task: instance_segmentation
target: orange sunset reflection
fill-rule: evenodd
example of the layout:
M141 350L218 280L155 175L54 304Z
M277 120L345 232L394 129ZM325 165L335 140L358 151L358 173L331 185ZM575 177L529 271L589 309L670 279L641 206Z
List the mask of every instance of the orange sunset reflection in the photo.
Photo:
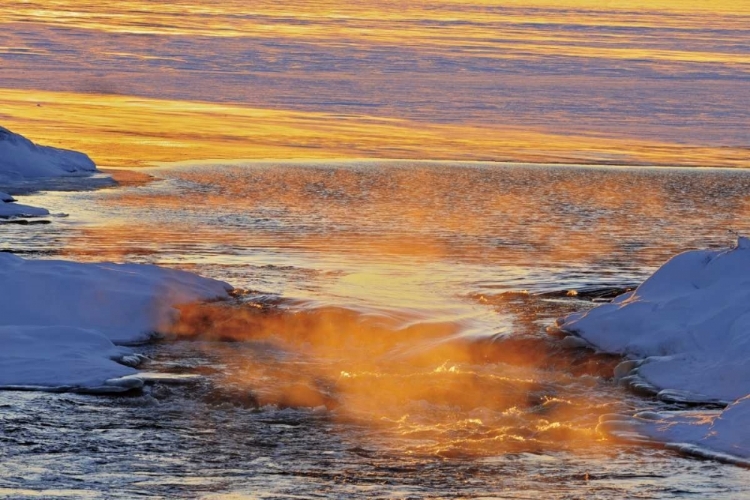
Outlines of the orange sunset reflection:
M624 139L562 135L539 131L471 126L433 125L372 117L344 117L318 113L291 112L204 103L190 103L126 97L19 91L0 88L0 101L6 126L19 133L37 138L40 143L86 151L102 167L133 167L165 162L214 159L361 158L367 157L581 163L590 161L640 164L737 166L745 164L746 156L741 148L688 147L661 143L636 142Z
M544 337L522 336L471 341L450 338L462 327L456 322L417 322L380 313L330 307L291 311L260 305L231 306L218 304L181 307L181 320L170 333L175 338L232 342L228 344L198 344L229 369L220 377L218 392L233 403L259 407L270 405L281 407L326 408L335 420L370 427L379 446L415 455L462 456L489 456L501 453L534 452L541 450L589 450L604 439L595 432L598 415L613 411L620 403L591 391L601 382L596 378L613 368L617 360L589 358L584 364L580 353L566 352ZM517 307L512 297L506 304L502 298L494 302L499 311ZM521 322L517 333L534 330L534 324ZM573 373L549 369L577 365ZM563 397L556 388L562 385L571 388ZM238 341L248 347L236 350Z

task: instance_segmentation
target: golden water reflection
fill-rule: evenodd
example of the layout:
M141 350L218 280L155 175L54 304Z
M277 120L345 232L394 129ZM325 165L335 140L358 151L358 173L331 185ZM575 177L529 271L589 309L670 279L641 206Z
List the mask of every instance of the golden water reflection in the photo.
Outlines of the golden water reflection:
M121 96L0 89L0 110L4 126L44 144L87 152L100 166L130 167L165 162L206 159L323 158L362 158L375 157L429 159L459 159L538 162L586 162L745 166L746 154L743 148L694 146L582 135L555 134L541 130L471 125L427 124L401 119L250 108L243 106L196 102L174 101Z
M462 328L459 322L405 322L403 318L334 307L294 310L276 309L265 304L245 303L242 307L222 304L181 307L181 319L171 332L172 337L202 341L196 345L223 366L217 376L217 393L227 401L252 407L308 408L328 412L337 423L369 427L360 439L388 450L409 454L446 457L491 456L506 453L589 450L605 439L594 431L600 414L616 411L623 404L603 388L604 378L618 360L565 351L549 338L532 334L538 328L533 324L519 324L512 338L495 338L470 341L454 337ZM495 300L496 307L503 309L505 299Z
M327 0L283 2L200 2L185 0L159 3L137 0L109 4L87 1L20 2L0 0L0 63L4 69L0 89L0 120L7 126L40 141L83 149L105 166L216 158L313 158L352 157L507 160L600 163L746 166L747 116L743 111L748 89L750 8L743 2L698 0L645 2L634 0L603 4L588 0L483 1L423 0L416 2Z
M258 248L371 263L399 264L397 258L421 259L423 263L454 263L527 267L544 264L553 266L608 265L617 262L655 266L672 254L703 241L722 242L728 229L739 230L746 226L747 176L740 172L707 172L673 169L586 168L407 162L320 162L234 164L149 170L151 174L168 178L139 189L110 191L97 207L107 220L86 228L65 247L71 255L84 256L89 248L101 258L124 259L140 250L153 253L202 254L189 245L214 245L214 255L228 257ZM659 246L648 244L658 230ZM129 218L143 211L137 222Z
M728 241L721 227L748 228L746 214L750 177L742 170L587 168L408 162L312 162L184 165L147 171L163 178L149 184L97 194L92 201L103 220L78 229L64 245L66 255L75 259L156 262L202 272L252 290L241 305L212 304L184 309L173 336L190 339L222 368L213 374L220 401L239 405L318 408L342 424L360 426L381 446L421 454L445 456L488 456L502 452L601 448L600 436L594 431L599 414L623 411L624 392L607 381L617 360L597 357L586 351L566 350L543 332L545 324L581 305L522 292L562 291L586 285L633 283L676 251Z

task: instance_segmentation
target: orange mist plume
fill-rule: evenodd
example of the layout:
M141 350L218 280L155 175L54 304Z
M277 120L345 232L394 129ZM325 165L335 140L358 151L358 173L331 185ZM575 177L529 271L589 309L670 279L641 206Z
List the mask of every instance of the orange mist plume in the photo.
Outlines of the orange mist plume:
M611 410L612 402L600 400L590 394L598 379L592 376L611 369L611 360L583 363L562 351L543 336L514 336L468 341L458 336L462 327L459 323L426 323L369 312L330 307L289 309L261 304L232 305L217 303L181 307L181 320L172 328L171 335L185 339L220 341L200 343L206 349L212 349L224 366L219 390L231 390L237 402L288 407L326 407L337 420L365 425L379 433L382 446L407 447L411 452L445 455L477 455L555 447L573 448L589 445L599 439L594 430L597 414ZM558 394L560 383L580 388L563 397ZM522 299L514 296L494 300L498 308ZM557 365L578 365L572 372L550 370Z

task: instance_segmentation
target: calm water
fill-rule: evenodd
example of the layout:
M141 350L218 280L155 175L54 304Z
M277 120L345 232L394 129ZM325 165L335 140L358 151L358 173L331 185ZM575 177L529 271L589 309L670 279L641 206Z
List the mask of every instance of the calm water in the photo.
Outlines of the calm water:
M0 107L4 126L43 143L86 151L100 165L126 166L141 162L228 158L415 158L683 165L746 166L750 127L746 104L750 99L750 3L745 0L484 0L477 2L451 0L287 0L254 0L251 7L243 0L123 0L115 3L87 0L0 0Z
M420 0L406 4L392 0L256 1L251 8L239 0L173 0L157 6L147 0L131 0L105 4L89 0L57 0L52 2L0 0L0 65L0 87L232 103L271 109L329 112L333 120L359 115L415 120L425 126L431 123L464 123L546 130L562 136L577 132L660 142L659 146L746 146L748 119L744 105L750 95L748 50L750 9L743 1L662 0L649 2L625 0L612 4L583 0L484 1ZM153 123L144 122L138 134L154 134ZM131 119L121 125L131 127L141 123ZM475 153L464 149L459 157Z
M618 359L564 348L543 329L557 316L592 305L566 296L566 291L631 286L640 282L670 255L687 248L728 245L727 229L750 233L750 172L725 170L649 169L374 161L370 162L207 164L149 170L161 180L144 185L87 192L37 194L23 200L69 214L43 226L3 226L2 248L40 258L150 262L190 269L230 282L243 291L230 303L184 308L182 321L165 341L140 348L151 357L144 370L194 376L180 385L157 383L143 396L116 398L0 392L0 496L46 491L44 497L65 496L259 498L301 497L466 498L611 498L736 497L749 494L750 472L740 468L681 457L664 450L634 447L605 440L594 431L600 415L665 405L628 394L608 379Z

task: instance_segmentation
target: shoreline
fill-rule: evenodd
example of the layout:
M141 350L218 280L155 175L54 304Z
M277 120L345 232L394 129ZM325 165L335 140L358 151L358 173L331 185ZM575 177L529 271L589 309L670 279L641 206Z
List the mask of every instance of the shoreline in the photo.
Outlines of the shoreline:
M138 169L118 169L114 170L105 168L100 171L104 174L114 174L114 180L121 180L116 186L109 187L135 187L145 185L156 180L152 175L142 172L138 172ZM108 378L103 385L111 385L119 391L123 389L128 390L135 389L137 384L132 380L139 378L136 372L135 374L124 374L127 378L125 387L120 387L118 380L123 377L114 377ZM459 166L463 164L473 166L478 165L488 167L502 165L507 168L515 166L522 167L533 167L534 165L514 163L510 164L501 164L482 162L462 162L457 165ZM360 159L358 163L374 164L376 165L385 163L390 165L404 163L412 165L416 162L410 160L394 160L386 161L374 159L370 159L366 160ZM330 167L332 162L326 160L302 161L283 162L286 164L299 165L318 165ZM40 261L58 266L62 265L71 267L70 278L80 274L80 271L72 270L75 266L73 262L56 261ZM36 384L12 383L7 384L2 384L8 389L27 389ZM457 167L456 162L437 162L429 160L422 160L417 163L429 165L434 164L442 165L449 164ZM102 392L102 385L97 385L92 388L80 388L77 392ZM113 345L121 346L130 342L122 339L118 337L111 339ZM582 347L571 342L562 341L561 346L577 348ZM260 162L251 162L255 164L271 165L280 163L276 161L264 161ZM85 268L92 271L93 266L102 266L102 264L77 264L81 266L90 266ZM178 166L196 166L194 162L181 162ZM126 265L133 267L134 274L137 266L138 272L147 268L140 266ZM339 160L335 163L342 164L348 164L352 160ZM123 352L123 359L134 356L129 352ZM244 160L237 160L231 163L234 165L243 164ZM593 168L590 166L574 165L573 168ZM52 391L57 391L61 389L60 387L49 389ZM207 162L200 162L197 166L204 166ZM134 363L125 363L126 366L133 367ZM632 167L620 166L616 168L627 169ZM172 167L176 165L165 165L161 168ZM32 261L27 261L24 265L29 266ZM74 332L75 335L81 335L80 332ZM681 172L689 169L680 168ZM171 301L172 304L183 303ZM21 339L23 332L17 336ZM599 166L603 168L611 168L613 167ZM105 264L103 265L113 267L113 265ZM172 272L165 269L163 272ZM108 355L110 360L115 359ZM146 382L141 382L141 387ZM546 165L538 165L543 168ZM630 389L637 389L637 387L633 387ZM554 167L559 167L559 165L554 165Z

